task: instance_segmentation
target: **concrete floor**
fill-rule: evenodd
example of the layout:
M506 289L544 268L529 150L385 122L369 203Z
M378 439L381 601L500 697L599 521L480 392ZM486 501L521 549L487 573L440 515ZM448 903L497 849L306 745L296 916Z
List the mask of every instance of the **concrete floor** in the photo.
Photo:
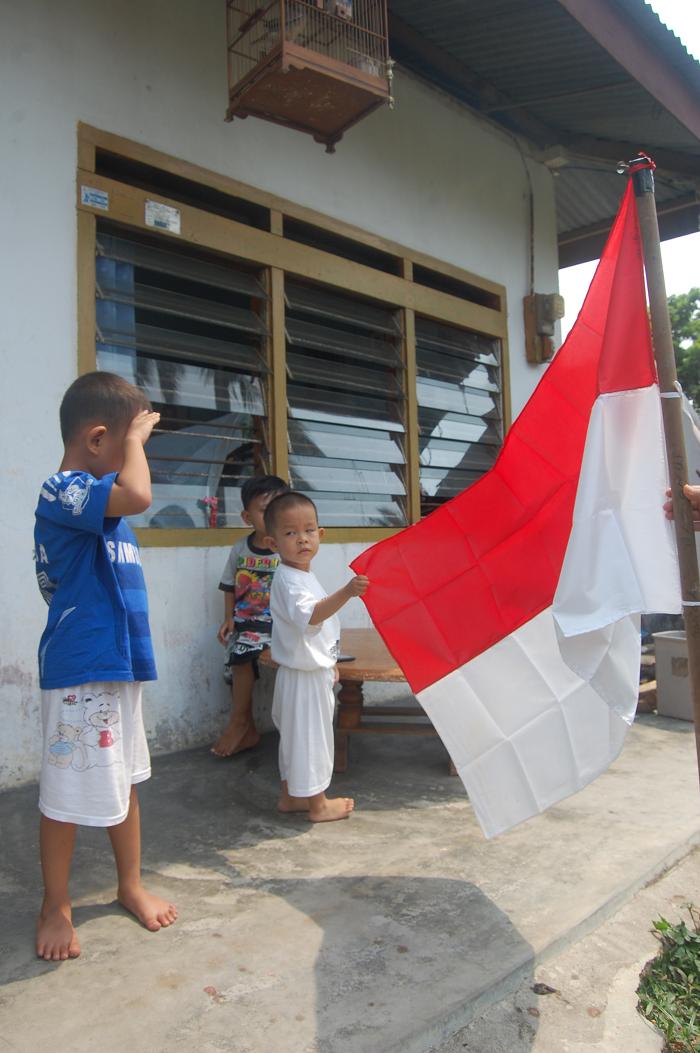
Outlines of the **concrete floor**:
M662 1053L663 1036L637 1012L637 991L643 966L659 952L659 945L652 932L652 921L661 916L672 922L690 921L684 904L700 901L700 849L695 850L636 894L625 905L593 932L537 966L533 975L524 980L514 993L489 1008L432 1053Z
M623 754L610 771L581 793L492 843L483 840L460 783L447 775L446 756L438 740L367 736L353 740L350 771L333 782L336 791L356 795L357 811L348 822L312 826L302 818L276 815L276 742L270 735L256 751L218 762L203 749L156 759L153 779L141 788L144 829L144 866L148 885L178 902L181 918L172 928L150 935L114 903L112 860L104 831L81 830L74 868L75 915L84 952L78 961L51 965L34 958L32 932L40 891L36 836L36 788L30 787L0 795L2 846L0 889L4 928L0 964L0 1049L35 1053L41 1047L125 1053L193 1050L197 1053L421 1053L444 1042L514 990L532 983L539 962L553 959L616 912L641 888L700 843L700 801L692 726L647 716L633 727ZM533 1015L521 1049L536 1048L537 1018Z

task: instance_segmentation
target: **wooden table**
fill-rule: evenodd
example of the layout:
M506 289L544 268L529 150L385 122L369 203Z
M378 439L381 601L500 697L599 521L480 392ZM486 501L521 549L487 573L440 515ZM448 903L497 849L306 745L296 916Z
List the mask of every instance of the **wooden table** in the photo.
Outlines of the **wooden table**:
M357 628L341 630L341 654L354 656L354 661L338 663L339 681L338 707L335 731L335 747L334 770L340 773L348 770L349 737L358 734L395 734L436 736L436 732L420 705L396 706L372 706L365 709L363 687L366 681L388 683L405 683L406 678L374 628ZM262 664L274 667L268 650L259 659ZM450 759L449 766L450 774L457 774ZM402 719L389 721L389 717Z
M379 635L373 627L341 630L341 654L355 656L355 661L338 663L340 686L335 734L335 754L334 771L345 772L348 768L349 737L356 734L380 734L437 735L420 705L398 706L379 706L364 707L363 685L366 681L388 683L405 683L405 677ZM402 719L388 722L387 717ZM454 772L450 761L450 773Z

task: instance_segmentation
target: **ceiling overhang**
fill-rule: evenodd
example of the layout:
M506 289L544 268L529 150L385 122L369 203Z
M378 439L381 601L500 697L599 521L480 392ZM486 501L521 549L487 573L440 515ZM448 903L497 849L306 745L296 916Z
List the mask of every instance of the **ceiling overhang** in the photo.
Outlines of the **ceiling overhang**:
M645 151L657 164L657 205L662 239L700 230L700 66L642 0L510 0L389 0L390 43L393 57L405 67L455 97L483 117L528 142L536 157L549 166L556 180L557 221L561 267L597 257L615 213L621 190L615 164Z

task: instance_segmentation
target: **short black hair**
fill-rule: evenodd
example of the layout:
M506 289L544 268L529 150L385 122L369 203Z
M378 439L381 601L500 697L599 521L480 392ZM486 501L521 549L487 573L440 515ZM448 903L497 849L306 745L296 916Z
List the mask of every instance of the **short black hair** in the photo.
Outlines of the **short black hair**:
M151 409L150 403L143 392L120 376L108 372L96 371L82 375L69 386L63 397L60 408L60 421L61 433L64 444L68 443L82 427L88 424L98 424L113 428L126 426L138 412Z
M264 512L264 523L266 531L269 535L273 534L279 516L286 508L300 505L310 505L318 520L318 515L316 505L305 493L289 489L287 491L273 498L267 506Z
M248 509L253 499L260 496L285 492L289 490L288 484L280 477L273 475L259 475L246 479L241 488L241 500L244 510Z

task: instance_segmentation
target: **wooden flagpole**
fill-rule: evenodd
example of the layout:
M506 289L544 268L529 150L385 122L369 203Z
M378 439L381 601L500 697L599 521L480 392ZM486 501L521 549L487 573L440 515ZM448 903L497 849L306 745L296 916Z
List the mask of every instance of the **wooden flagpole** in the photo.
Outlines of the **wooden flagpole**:
M684 620L686 629L690 682L693 704L698 770L700 776L700 578L691 505L683 493L683 486L689 481L683 431L681 399L678 388L672 335L661 255L659 231L654 192L653 161L644 154L624 165L632 177L636 199L643 245L647 289L649 298L654 352L660 388L667 460L671 485L675 532L679 559Z

